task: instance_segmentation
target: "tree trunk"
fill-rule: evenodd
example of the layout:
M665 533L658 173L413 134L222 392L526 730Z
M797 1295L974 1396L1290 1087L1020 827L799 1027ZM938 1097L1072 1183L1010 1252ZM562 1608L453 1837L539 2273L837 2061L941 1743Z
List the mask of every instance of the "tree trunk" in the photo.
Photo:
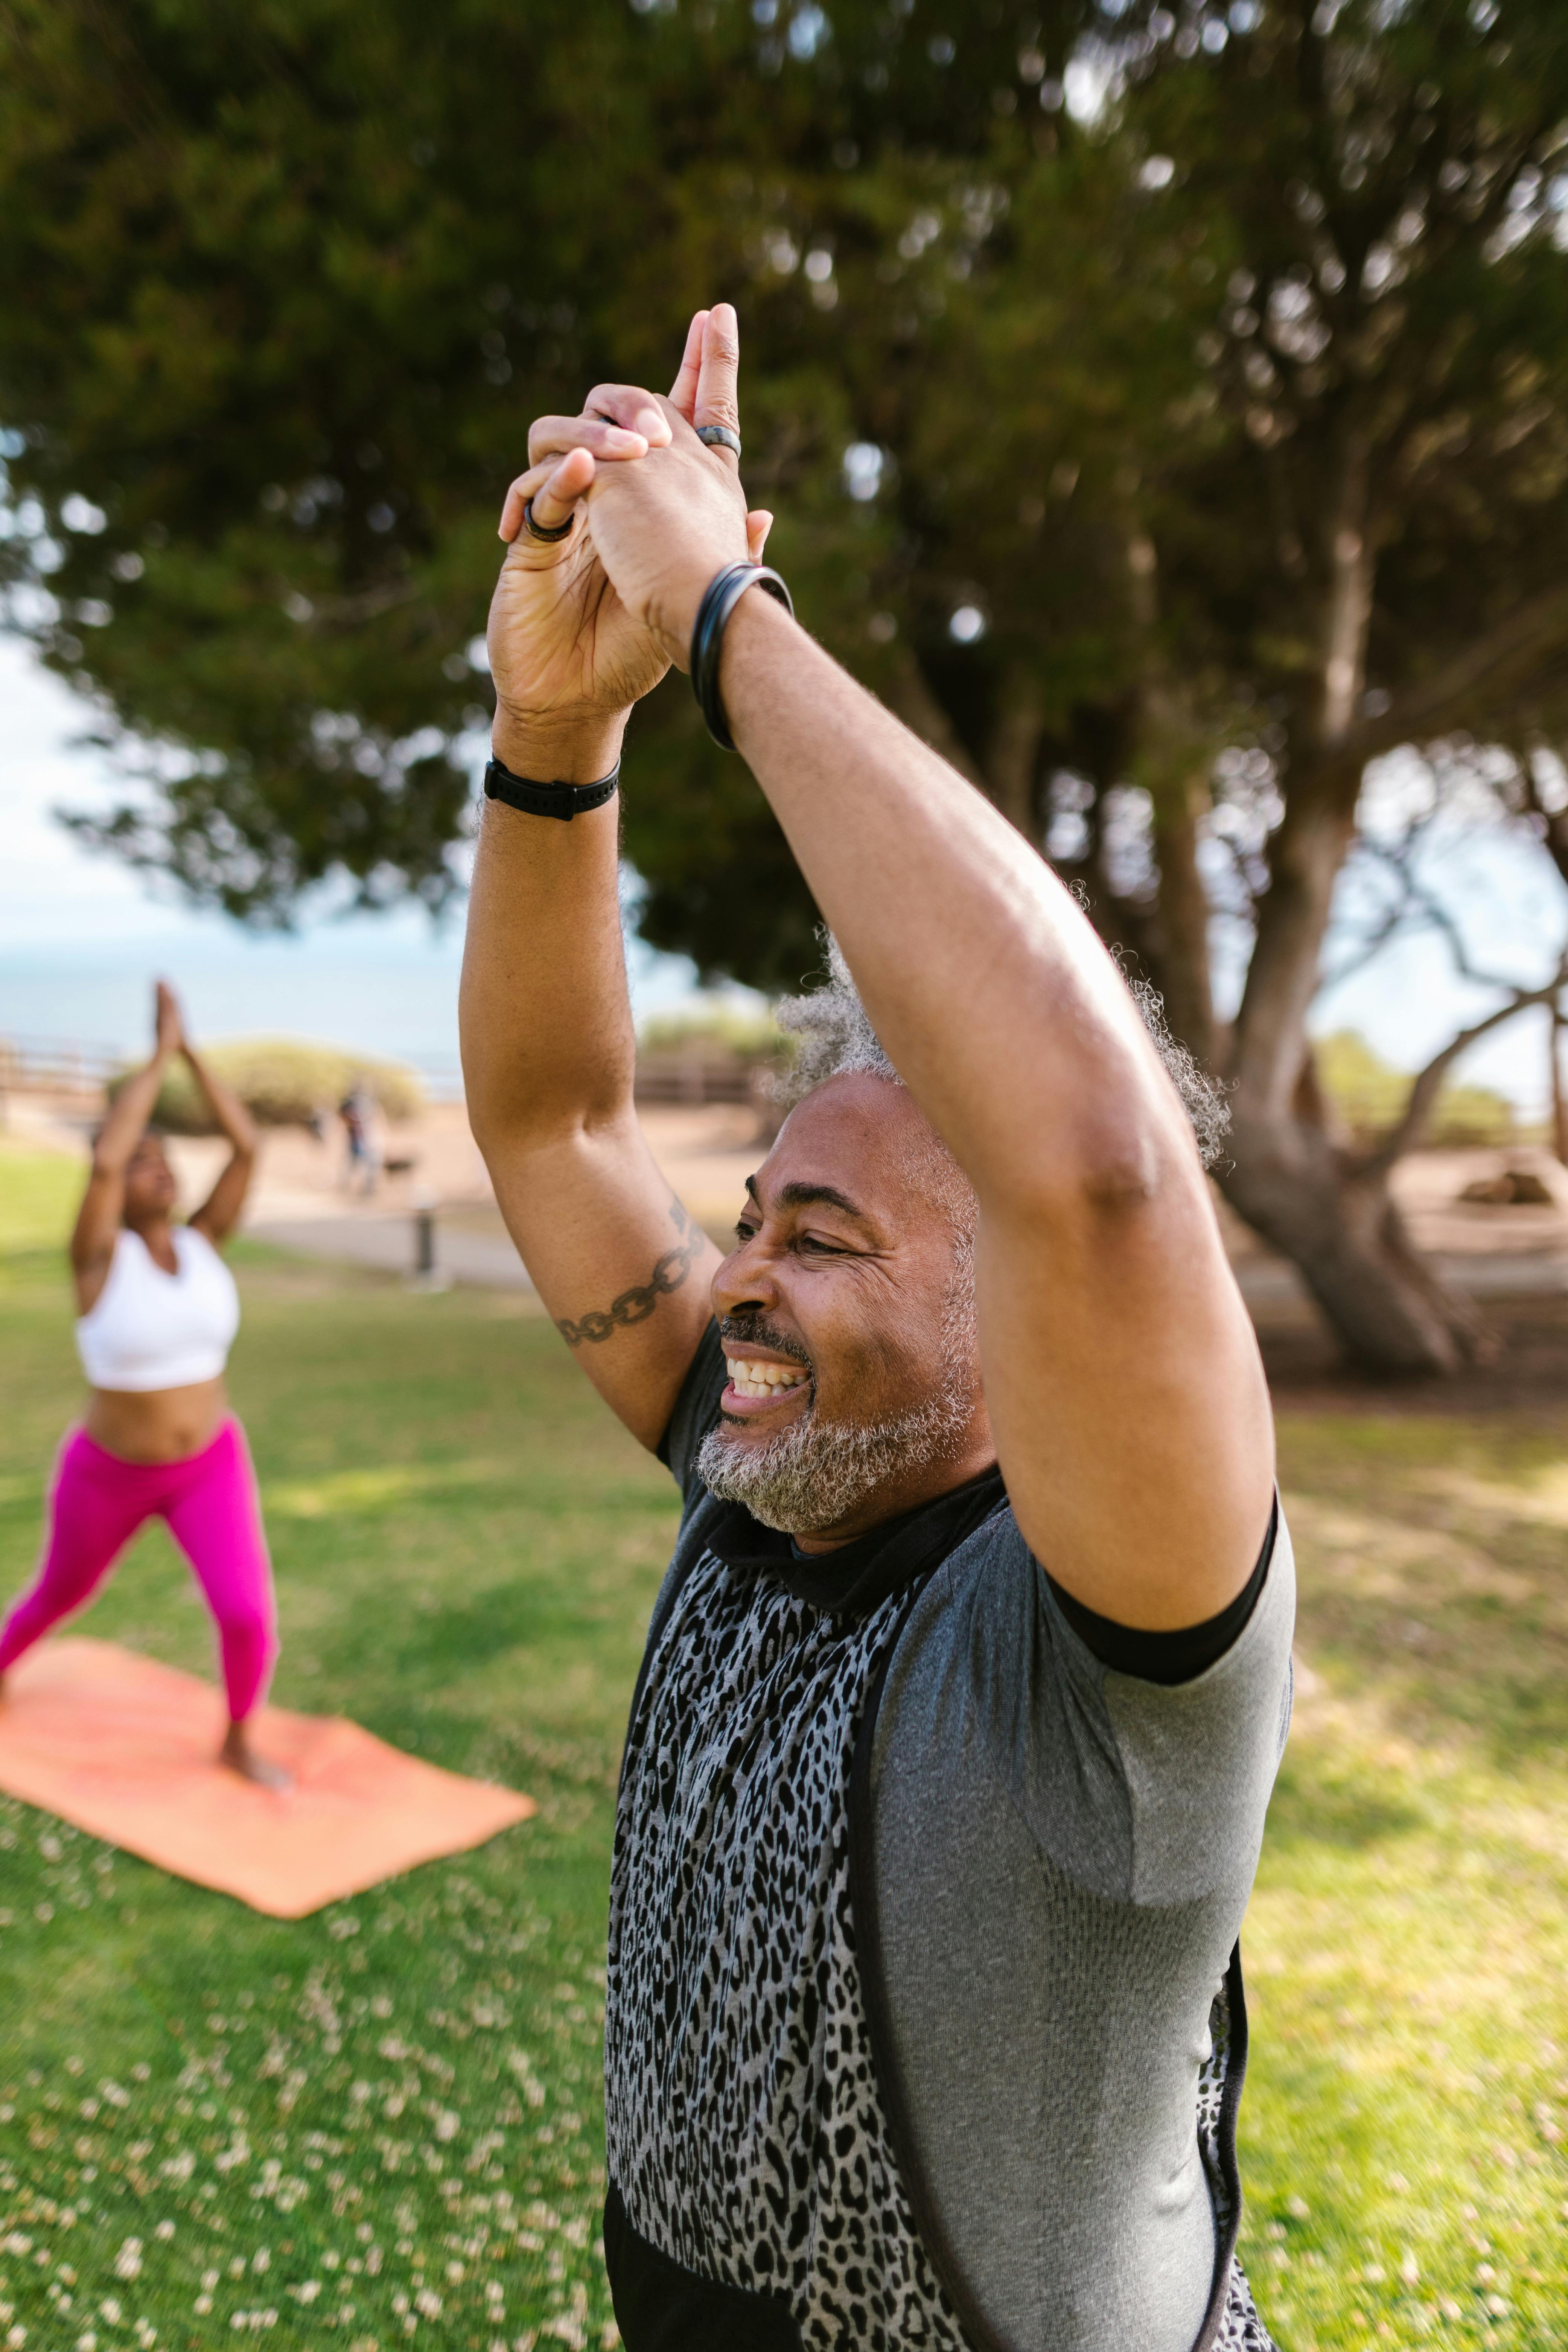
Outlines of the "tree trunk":
M1216 1039L1208 933L1212 910L1197 857L1200 822L1212 799L1207 772L1197 768L1153 796L1153 847L1160 876L1159 907L1160 969L1157 976L1172 1030L1205 1067L1215 1066Z
M1325 1129L1294 1109L1282 1120L1250 1115L1238 1104L1230 1142L1230 1164L1219 1176L1226 1197L1250 1226L1290 1261L1354 1362L1368 1370L1392 1375L1452 1372L1495 1360L1496 1341L1472 1303L1449 1290L1415 1252L1382 1168L1363 1169L1331 1141Z
M1042 730L1040 709L1025 694L1011 701L993 731L986 764L985 786L995 805L1033 845L1039 847L1040 828L1036 798L1036 771Z
M1228 1164L1217 1173L1227 1200L1261 1236L1292 1262L1353 1361L1383 1374L1447 1373L1493 1360L1496 1342L1471 1302L1448 1288L1417 1254L1388 1188L1386 1167L1368 1164L1335 1140L1317 1086L1306 1030L1333 885L1351 838L1354 811L1342 793L1318 805L1304 793L1293 800L1274 843L1270 887L1262 902L1258 940L1234 1038Z
M1159 876L1158 919L1147 928L1155 968L1152 975L1164 1000L1166 1016L1176 1036L1204 1066L1213 1066L1215 1042L1209 938L1211 909L1197 856L1202 818L1213 804L1208 760L1194 753L1205 731L1194 722L1189 693L1172 676L1158 637L1160 580L1158 549L1131 509L1124 521L1128 585L1131 614L1144 643L1139 699L1152 811L1153 855Z
M915 656L903 648L882 688L887 706L909 729L967 780L984 791L986 784L942 703L938 699Z
M1564 1166L1568 1166L1568 1095L1564 1089L1562 1057L1563 1033L1568 1024L1554 1010L1550 1023L1549 1041L1552 1146L1556 1156Z
M1318 1088L1307 1032L1335 885L1354 833L1360 765L1342 756L1360 703L1372 583L1365 449L1347 442L1339 500L1328 520L1321 698L1313 746L1301 745L1289 782L1286 814L1270 846L1270 884L1259 906L1257 940L1232 1040L1230 1162L1218 1175L1227 1200L1260 1235L1292 1262L1353 1361L1384 1374L1447 1373L1493 1359L1496 1344L1472 1303L1450 1290L1416 1252L1389 1190L1386 1162L1361 1159L1334 1140Z

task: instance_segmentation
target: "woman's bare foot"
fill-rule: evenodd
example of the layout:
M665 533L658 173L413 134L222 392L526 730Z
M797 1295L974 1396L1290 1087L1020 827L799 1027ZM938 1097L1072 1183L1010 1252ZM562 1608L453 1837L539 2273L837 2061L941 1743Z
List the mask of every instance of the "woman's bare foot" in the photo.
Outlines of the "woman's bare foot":
M250 1746L245 1724L239 1721L231 1721L219 1752L219 1762L256 1785L277 1790L283 1790L292 1787L292 1776L282 1768L258 1755Z

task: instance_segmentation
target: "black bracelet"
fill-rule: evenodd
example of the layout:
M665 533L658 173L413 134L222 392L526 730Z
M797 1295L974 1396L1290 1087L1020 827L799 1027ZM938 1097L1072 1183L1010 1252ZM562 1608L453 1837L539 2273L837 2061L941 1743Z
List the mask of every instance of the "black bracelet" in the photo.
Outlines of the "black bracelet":
M770 567L742 561L722 569L709 584L699 609L691 637L689 665L693 691L711 737L723 750L735 750L717 682L725 626L736 603L750 586L760 585L781 603L793 618L794 605L787 586L779 573Z
M576 814L598 808L609 801L616 791L620 770L620 760L605 778L581 786L561 782L542 782L518 777L492 755L484 772L485 795L527 814L569 821Z

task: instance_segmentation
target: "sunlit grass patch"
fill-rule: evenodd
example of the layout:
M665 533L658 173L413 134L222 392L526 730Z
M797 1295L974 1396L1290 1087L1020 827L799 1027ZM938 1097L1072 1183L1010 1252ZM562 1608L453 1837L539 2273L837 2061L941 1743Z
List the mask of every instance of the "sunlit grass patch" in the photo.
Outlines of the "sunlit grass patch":
M1298 1546L1301 1602L1297 1713L1245 1936L1256 2049L1243 2115L1247 2257L1264 2314L1289 2352L1442 2339L1534 2352L1562 2346L1568 2291L1568 1715L1564 1708L1568 1579L1561 1541L1544 1547L1531 1498L1563 1451L1556 1433L1401 1420L1372 1431L1304 1416L1282 1429L1287 1501Z
M86 1160L63 1153L40 1150L0 1132L0 1290L10 1289L19 1276L32 1271L26 1262L37 1257L52 1260L62 1283L64 1278L64 1251L79 1202L86 1171Z
M278 1480L268 1487L268 1509L271 1516L312 1518L386 1510L417 1495L426 1495L493 1483L511 1475L506 1465L460 1461L443 1465L392 1464L372 1467L348 1469L309 1480Z

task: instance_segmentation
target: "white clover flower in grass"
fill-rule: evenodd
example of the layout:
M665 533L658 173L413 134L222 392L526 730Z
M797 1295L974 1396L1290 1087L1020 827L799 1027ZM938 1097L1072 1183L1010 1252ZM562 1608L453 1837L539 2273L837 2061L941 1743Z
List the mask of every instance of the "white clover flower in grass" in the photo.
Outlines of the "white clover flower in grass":
M121 2244L115 2258L114 2267L115 2274L122 2280L132 2280L139 2275L142 2269L142 2242L139 2237L129 2236Z

